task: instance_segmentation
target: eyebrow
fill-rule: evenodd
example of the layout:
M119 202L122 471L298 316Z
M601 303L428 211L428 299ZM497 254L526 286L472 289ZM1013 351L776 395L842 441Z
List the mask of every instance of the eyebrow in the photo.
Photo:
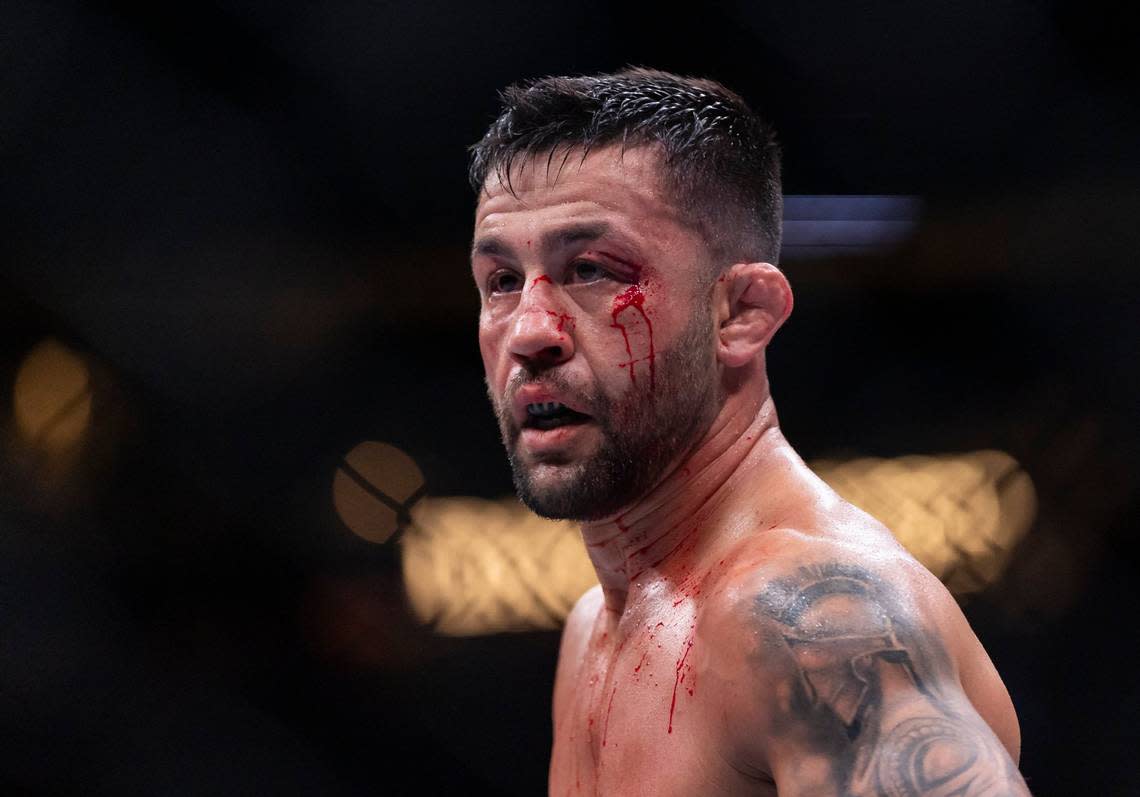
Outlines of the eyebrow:
M599 239L612 231L612 226L606 222L589 222L570 225L544 233L539 242L540 251L545 254L585 241L591 241ZM513 249L498 236L490 235L479 239L473 244L471 254L472 258L479 255L513 258Z

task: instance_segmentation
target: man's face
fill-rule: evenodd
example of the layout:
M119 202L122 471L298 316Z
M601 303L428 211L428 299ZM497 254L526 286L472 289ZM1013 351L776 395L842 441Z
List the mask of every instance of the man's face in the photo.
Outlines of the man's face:
M705 243L662 190L654 150L608 147L594 151L584 160L573 152L558 176L559 154L549 172L545 155L512 170L513 194L495 178L489 179L476 211L472 268L482 298L479 337L489 395L496 414L520 498L538 515L586 520L610 517L649 491L706 430L719 407L708 277L710 267Z

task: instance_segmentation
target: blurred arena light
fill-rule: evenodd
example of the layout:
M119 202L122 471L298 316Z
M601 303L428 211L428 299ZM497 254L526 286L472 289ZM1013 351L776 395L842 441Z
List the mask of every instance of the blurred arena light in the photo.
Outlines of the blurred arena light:
M786 195L784 201L783 240L781 254L782 259L806 259L844 255L874 254L889 251L909 239L916 230L923 206L921 198L904 195Z
M559 627L580 595L597 581L575 523L564 521L552 521L537 517L512 497L495 501L471 498L426 499L412 510L414 526L401 540L405 584L412 610L422 621L432 623L438 632L451 635L468 635Z
M90 370L80 356L59 342L49 338L39 343L27 354L16 375L13 390L13 408L16 425L22 437L34 447L53 453L64 451L81 441L90 426L92 410L92 391Z
M1030 528L1036 514L1036 494L1030 477L1009 454L991 450L959 455L935 456L911 456L894 459L864 458L846 462L816 461L811 467L844 498L883 522L894 534L903 546L937 576L958 599L981 591L998 580L1008 564L1013 549Z
M424 477L418 465L410 456L395 446L380 442L366 441L353 448L339 465L333 478L333 504L340 518L353 533L369 542L384 543L399 529L408 525L410 521L409 509L425 494Z
M413 526L401 540L405 585L414 614L445 635L472 635L558 627L581 594L597 582L575 523L544 520L532 514L514 498L493 501L471 498L426 499L411 510ZM815 462L811 467L842 496L882 521L914 556L939 577L960 600L998 581L1017 542L1027 533L1036 513L1035 492L1030 478L1010 456L994 450L966 454Z

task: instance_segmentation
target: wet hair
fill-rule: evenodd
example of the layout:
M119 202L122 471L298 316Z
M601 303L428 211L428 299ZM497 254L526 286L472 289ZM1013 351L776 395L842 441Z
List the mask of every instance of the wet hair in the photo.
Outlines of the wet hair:
M736 94L713 80L692 78L644 68L629 68L611 74L571 77L549 77L513 84L501 93L502 111L481 140L470 148L469 180L477 195L494 174L512 194L511 169L517 160L546 161L548 172L555 163L559 173L572 153L584 158L595 148L618 144L622 149L654 145L659 151L665 188L676 197L676 205L704 236L720 269L734 262L777 261L781 241L782 197L779 148L773 130Z

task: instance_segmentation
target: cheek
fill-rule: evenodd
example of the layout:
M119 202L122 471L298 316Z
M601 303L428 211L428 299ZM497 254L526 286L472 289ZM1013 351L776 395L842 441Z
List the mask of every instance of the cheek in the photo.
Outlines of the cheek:
M649 281L630 286L613 298L610 313L612 321L610 327L621 337L622 360L617 363L618 368L623 369L628 377L631 388L637 388L639 377L651 390L655 388L656 376L656 344L652 317L655 313L649 296L660 295L660 290L652 290Z
M493 379L500 356L503 339L501 325L497 325L481 320L478 332L478 341L481 355L487 377Z

